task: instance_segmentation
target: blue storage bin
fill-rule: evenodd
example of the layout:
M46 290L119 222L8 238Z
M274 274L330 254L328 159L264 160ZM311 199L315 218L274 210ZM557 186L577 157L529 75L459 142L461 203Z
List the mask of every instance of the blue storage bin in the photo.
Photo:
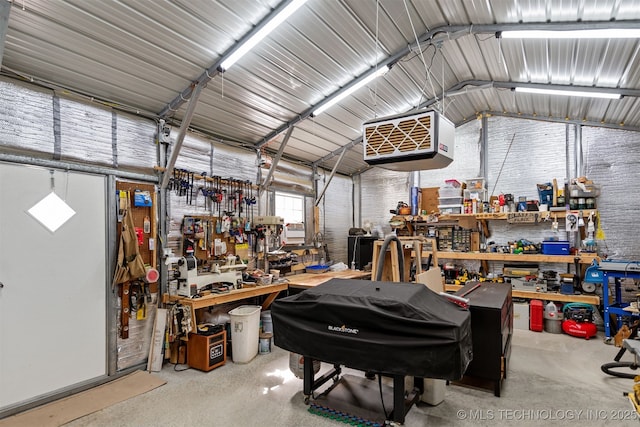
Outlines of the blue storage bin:
M569 255L570 246L568 241L542 241L542 254L549 255Z

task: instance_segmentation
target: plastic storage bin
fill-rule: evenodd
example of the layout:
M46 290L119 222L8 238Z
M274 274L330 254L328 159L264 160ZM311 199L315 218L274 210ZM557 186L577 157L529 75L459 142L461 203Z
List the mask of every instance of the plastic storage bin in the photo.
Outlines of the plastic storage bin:
M245 305L229 311L231 328L232 346L232 359L234 363L249 363L258 353L260 318L261 306Z
M438 210L439 208L440 213L447 214L461 214L463 209L463 205L438 205Z
M463 204L463 198L461 197L453 197L443 198L441 197L437 200L439 201L439 205L459 205Z
M549 255L569 255L570 246L568 241L543 241L541 249L542 254Z
M440 187L438 193L439 197L441 198L460 197L462 194L462 190L463 189L454 187L448 186L446 187Z
M484 178L476 178L472 179L466 180L466 186L468 190L474 190L472 189L478 190L485 189L485 182Z
M577 198L582 197L586 198L591 197L598 197L600 194L600 186L593 184L585 185L585 188L583 189L577 185L569 185L569 197Z
M464 190L464 199L471 199L481 201L483 202L488 200L487 194L487 190L485 189L473 189L469 190Z

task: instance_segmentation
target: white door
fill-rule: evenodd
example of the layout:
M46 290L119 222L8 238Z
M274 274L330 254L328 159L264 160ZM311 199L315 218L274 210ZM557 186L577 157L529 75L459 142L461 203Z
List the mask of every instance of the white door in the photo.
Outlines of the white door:
M7 408L106 374L107 367L106 354L106 218L105 195L106 179L100 176L62 171L54 171L55 193L77 213L54 232L49 231L27 211L51 192L51 172L47 169L0 163L0 296L0 409Z

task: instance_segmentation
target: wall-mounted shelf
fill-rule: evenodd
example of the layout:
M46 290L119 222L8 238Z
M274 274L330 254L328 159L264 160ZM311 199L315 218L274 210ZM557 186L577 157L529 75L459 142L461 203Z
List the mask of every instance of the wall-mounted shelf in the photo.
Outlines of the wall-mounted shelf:
M463 252L437 251L438 259L448 259L488 261L515 262L550 263L562 263L569 264L574 263L576 259L582 264L591 264L594 259L599 257L596 253L583 253L575 256L571 255L556 255L534 254L515 254L488 252Z
M580 211L585 218L592 214L596 215L598 211L595 209L581 209L583 210L542 211L516 212L510 213L506 212L496 213L457 214L444 214L438 215L438 222L431 221L435 226L441 221L477 220L508 220L510 216L525 214L534 215L538 214L538 218L544 219L548 214L551 219L555 218L560 219L565 218L568 212L575 212ZM410 222L430 222L429 219L433 216L425 215L419 215L415 216L407 215L394 215L391 220L402 220Z

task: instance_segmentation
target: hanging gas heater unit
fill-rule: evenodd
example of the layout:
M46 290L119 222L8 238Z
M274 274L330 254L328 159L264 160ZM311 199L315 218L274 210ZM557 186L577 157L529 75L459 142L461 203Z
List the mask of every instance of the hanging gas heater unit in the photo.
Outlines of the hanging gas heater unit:
M438 112L433 110L428 110L416 114L391 116L370 121L363 124L363 139L364 161L370 165L398 171L413 171L444 168L452 162L455 138L455 126Z

